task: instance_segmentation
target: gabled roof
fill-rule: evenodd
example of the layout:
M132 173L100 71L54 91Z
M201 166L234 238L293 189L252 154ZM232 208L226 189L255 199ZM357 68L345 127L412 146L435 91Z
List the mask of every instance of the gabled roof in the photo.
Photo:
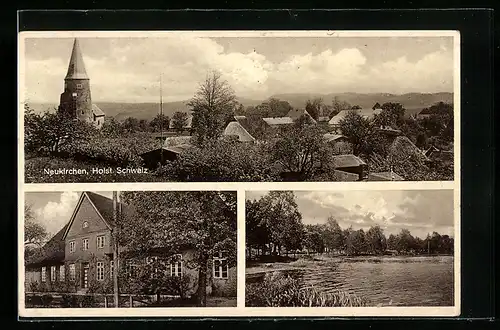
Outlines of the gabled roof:
M186 124L185 123L184 128L190 128L192 127L192 123L193 117L192 115L188 114ZM174 121L172 117L169 122L169 129L174 129L174 124L173 126Z
M284 125L293 124L293 119L290 117L270 117L266 118L263 118L263 119L267 124L271 126L278 125Z
M331 119L327 116L322 116L318 117L318 122L327 122Z
M240 123L236 121L233 121L228 124L223 133L223 135L228 136L238 136L238 140L241 142L251 142L255 141L255 138L248 133L248 132Z
M92 104L92 111L95 116L105 116L105 114L96 104Z
M431 115L436 113L437 112L433 109L429 108L425 108L421 110L418 114L419 115Z
M345 155L339 155L333 156L333 161L336 169L337 168L344 168L351 167L366 166L367 164L362 160L358 157L352 154L347 154Z
M79 200L70 219L69 223L63 235L63 239L65 239L74 221L76 215L79 209L81 204L85 198L87 198L98 214L110 230L114 227L113 210L113 200L107 197L91 192L83 192L81 195ZM128 207L124 207L125 204L121 203L123 215L126 216L126 213L130 211Z
M80 48L78 39L75 38L67 73L65 77L66 80L71 79L89 79L88 75L87 75L82 55Z
M365 109L361 109L343 110L341 111L336 115L330 119L329 124L332 125L338 125L341 120L345 118L350 111L354 111L366 119L370 119L374 117L376 114L380 114L382 111L382 109L377 109L373 110L372 108L363 108Z
M65 254L65 243L63 237L69 223L67 223L40 249L36 253L31 259L26 261L26 266L31 267L44 264L64 262Z
M309 114L307 110L303 109L295 109L293 108L288 112L287 117L293 118L291 119L295 120L299 118L304 115L305 115L315 123L316 123L316 120Z

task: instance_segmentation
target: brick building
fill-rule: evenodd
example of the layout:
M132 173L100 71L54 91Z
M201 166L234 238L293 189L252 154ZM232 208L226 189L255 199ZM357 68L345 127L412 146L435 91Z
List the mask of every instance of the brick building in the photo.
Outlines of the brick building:
M103 125L105 116L104 112L96 105L92 103L90 84L90 80L86 72L84 63L78 39L75 38L67 73L64 80L64 91L60 97L60 103L58 111L76 119L82 120L93 124L99 128Z

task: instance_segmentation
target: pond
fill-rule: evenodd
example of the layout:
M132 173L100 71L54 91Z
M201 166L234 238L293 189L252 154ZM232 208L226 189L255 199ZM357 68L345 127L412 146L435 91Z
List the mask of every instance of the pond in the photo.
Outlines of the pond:
M452 256L436 256L434 257L368 257L333 259L326 262L312 262L304 267L281 271L295 278L299 279L303 286L313 286L327 292L331 292L339 289L366 298L369 302L368 306L454 306L454 265ZM254 280L262 279L264 277L258 276Z

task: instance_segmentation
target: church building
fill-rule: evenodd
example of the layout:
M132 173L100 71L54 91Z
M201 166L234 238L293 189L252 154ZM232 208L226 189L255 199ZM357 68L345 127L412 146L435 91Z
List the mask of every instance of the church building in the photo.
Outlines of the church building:
M61 95L58 111L75 119L83 120L93 124L100 129L104 122L105 114L98 106L92 103L90 87L90 81L86 71L78 39L75 39L73 45L71 56L67 73L64 80L64 91Z

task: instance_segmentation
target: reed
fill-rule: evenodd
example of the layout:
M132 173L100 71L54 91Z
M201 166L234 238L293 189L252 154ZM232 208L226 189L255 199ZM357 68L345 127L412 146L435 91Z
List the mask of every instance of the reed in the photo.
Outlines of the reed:
M262 282L249 284L247 285L246 298L246 306L251 307L359 307L366 306L367 302L364 298L339 290L332 292L325 292L313 287L301 287L299 281L287 275L284 275L280 272L267 273Z

